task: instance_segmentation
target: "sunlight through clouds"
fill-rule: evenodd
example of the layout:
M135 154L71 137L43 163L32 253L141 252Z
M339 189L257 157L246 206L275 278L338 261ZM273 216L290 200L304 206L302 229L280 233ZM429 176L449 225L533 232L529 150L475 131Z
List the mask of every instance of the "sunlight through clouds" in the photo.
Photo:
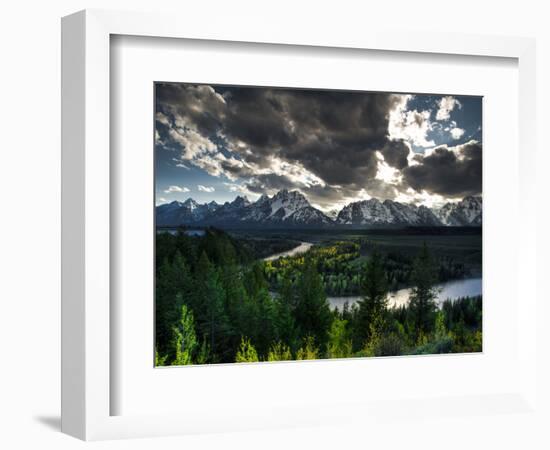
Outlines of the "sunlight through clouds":
M197 185L199 194L210 194L221 202L238 192L258 198L262 194L273 194L283 189L299 191L326 212L351 200L367 197L383 199L412 198L410 190L417 192L413 200L431 202L429 195L438 195L450 200L465 193L478 194L480 187L464 170L478 171L479 160L470 146L469 154L454 151L453 146L462 146L473 136L478 137L476 147L481 153L481 99L473 97L365 92L325 91L159 83L157 87L155 139L157 152L173 154L159 165L157 175L163 180L161 193L170 190L165 186L179 186L179 176ZM463 187L457 188L439 178L437 172ZM434 156L433 150L442 146L448 149ZM470 118L464 122L466 109Z

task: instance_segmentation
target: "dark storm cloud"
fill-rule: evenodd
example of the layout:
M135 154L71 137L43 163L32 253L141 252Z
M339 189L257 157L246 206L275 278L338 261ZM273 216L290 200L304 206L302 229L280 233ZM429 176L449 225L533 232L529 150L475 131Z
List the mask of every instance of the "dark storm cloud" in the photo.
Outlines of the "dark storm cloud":
M395 168L400 170L408 166L408 155L410 150L408 145L402 140L396 140L387 142L381 151L382 154L386 163Z
M350 185L364 182L374 177L377 171L377 160L374 149L346 146L343 142L320 137L315 140L282 152L281 156L290 161L300 161L304 167L323 179L326 183L340 185Z
M178 126L193 126L202 134L206 136L214 135L222 128L225 115L225 105L219 96L211 86L203 85L164 84L160 83L155 85L157 107L157 111L167 115L173 121L173 125Z
M452 195L475 190L475 155L469 155L469 150L464 150L465 160L460 159L451 151L438 150L432 155L420 159L420 165L408 168L410 147L406 141L390 139L388 128L391 111L403 103L403 96L386 93L378 93L262 88L254 88L175 84L156 84L157 129L163 142L173 141L174 147L182 149L182 157L202 168L208 160L210 175L222 173L232 180L242 179L251 192L263 193L284 188L301 190L319 204L353 197L366 190L371 194L392 198L410 186L419 191L423 190ZM377 178L379 160L377 152L382 155L386 164L402 172L404 184L400 186L390 185ZM212 157L210 149L203 153L199 150L203 144L201 137L225 153L225 157ZM281 160L303 171L305 175L285 174L286 168L281 170Z
M475 195L481 193L482 183L482 147L480 143L474 141L452 148L445 146L438 147L425 157L417 156L418 165L409 166L403 170L404 179L412 188L418 191L425 190L432 193L436 193L446 197L462 197L468 195Z
M240 88L225 93L228 98L227 119L224 124L224 133L229 137L243 142L257 151L260 156L270 150L293 145L296 141L297 136L293 133L292 128L286 116L278 93L268 89L244 89Z
M238 152L244 160L266 168L269 164L269 157L274 155L289 162L296 162L330 184L350 184L359 183L376 176L377 162L374 151L386 147L387 163L402 168L406 162L406 156L403 160L399 144L390 143L387 132L389 112L398 99L391 94L373 93L274 89L224 88L218 93L208 86L157 85L157 102L159 110L181 124L195 124L199 132L208 135L222 132L232 151ZM238 175L239 167L230 167L231 172ZM236 143L242 143L244 147L237 147Z
M273 174L265 174L256 176L249 181L246 185L249 191L260 194L265 193L272 193L284 189L293 189L297 187L295 182L294 182L286 176Z
M247 140L256 155L268 155L275 154L287 161L299 163L329 184L345 184L354 183L376 175L377 162L373 152L388 143L388 113L395 103L394 96L386 94L376 94L318 91L258 90L255 93L257 109L253 120L249 121L247 116L236 117L227 131L237 137L243 137L243 130L254 128L258 116L267 118L268 125L261 128L265 136L262 142Z

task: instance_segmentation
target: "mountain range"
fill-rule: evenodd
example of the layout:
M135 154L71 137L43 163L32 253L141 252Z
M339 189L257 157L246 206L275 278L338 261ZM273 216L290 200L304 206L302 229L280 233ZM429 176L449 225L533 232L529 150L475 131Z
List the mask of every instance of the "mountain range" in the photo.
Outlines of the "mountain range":
M244 196L238 196L232 201L220 205L214 201L200 205L192 197L183 202L177 201L156 206L156 225L161 226L177 226L181 225L231 227L262 227L321 228L338 226L345 227L394 226L482 226L482 196L469 196L456 203L449 202L438 208L432 208L388 200L381 201L373 198L348 204L339 211L332 211L327 214L312 206L302 193L295 191L281 190L271 197L264 194L255 202L251 202Z

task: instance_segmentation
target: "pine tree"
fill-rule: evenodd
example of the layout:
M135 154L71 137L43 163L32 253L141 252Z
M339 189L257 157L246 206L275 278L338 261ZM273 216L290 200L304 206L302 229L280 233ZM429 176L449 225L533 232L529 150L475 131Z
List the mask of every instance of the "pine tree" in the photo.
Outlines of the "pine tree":
M435 340L440 340L444 339L448 337L448 332L445 325L445 316L443 312L444 311L439 311L436 313L435 324L435 337L434 335Z
M229 261L220 268L220 280L225 293L225 309L227 313L229 327L228 327L226 339L228 340L228 346L234 349L238 347L240 340L240 335L243 334L250 336L251 328L250 315L248 309L250 308L248 295L244 286L240 267Z
M383 330L386 317L387 307L387 303L388 285L382 262L382 258L379 252L375 250L366 265L361 282L362 299L358 302L359 306L357 314L356 332L358 344L371 341L372 333L380 334Z
M370 326L367 342L366 340L363 351L365 356L372 357L377 356L377 349L380 343L381 336L377 328L372 324Z
M242 306L242 325L238 330L242 335L246 335L253 342L258 353L262 357L266 357L271 343L277 340L276 318L277 310L274 302L268 289L268 284L265 278L263 264L259 262L255 262L246 272L243 282L245 286L246 296L246 301Z
M267 361L283 361L292 360L292 354L289 347L279 341L271 346L268 356Z
M206 344L206 340L203 340L199 350L197 351L196 358L196 364L206 364L210 359L210 350L207 343Z
M411 277L413 285L409 303L409 308L414 329L415 337L417 339L428 334L433 330L435 323L435 315L437 308L436 304L437 290L434 286L436 281L436 269L431 255L425 242L424 243L422 249L414 262Z
M315 346L315 342L313 336L306 336L303 342L303 346L297 351L296 356L296 360L313 360L319 358L319 349Z
M241 344L235 357L235 362L239 363L246 362L258 362L259 360L257 352L253 345L251 344L250 340L243 337L241 340Z
M322 280L317 271L314 261L310 258L306 258L304 262L302 273L299 279L297 290L297 304L295 310L295 314L296 324L302 337L310 336L314 341L315 345L323 352L326 350L326 346L328 339L328 334L332 320L332 315L327 300Z
M298 341L298 331L296 327L296 322L294 317L294 313L296 306L296 300L295 289L293 285L291 275L289 270L285 270L281 282L281 287L276 302L276 312L275 316L277 332L277 335L282 343L290 347L293 351L297 351Z
M167 357L166 355L162 356L160 356L157 349L155 349L155 361L154 366L156 367L165 366L166 364Z
M261 289L256 297L258 308L258 320L257 318L258 328L254 342L256 346L258 353L263 357L267 356L271 344L278 339L275 320L276 320L276 306L268 290L266 289Z
M210 348L211 356L215 361L229 361L231 349L228 345L226 338L229 330L228 318L226 314L224 306L225 300L225 293L221 283L218 271L210 262L205 252L203 252L200 257L195 272L195 279L193 297L193 310L196 315L197 328L202 336L207 342Z
M256 262L252 264L252 265L246 276L245 283L247 291L250 296L256 296L258 292L269 287L264 274L264 269L261 262Z
M186 305L182 305L179 323L173 329L173 337L172 341L175 352L175 357L171 365L188 365L193 363L193 355L198 344L195 332L194 321L192 312L188 309Z
M329 358L346 358L351 356L352 352L352 342L346 327L347 321L337 317L333 320L329 334L328 350L327 354Z
M179 252L176 253L172 262L167 259L165 259L158 272L156 280L155 298L156 346L160 354L173 356L171 346L172 328L177 324L183 303L190 300L190 293L192 289L192 279L187 265Z

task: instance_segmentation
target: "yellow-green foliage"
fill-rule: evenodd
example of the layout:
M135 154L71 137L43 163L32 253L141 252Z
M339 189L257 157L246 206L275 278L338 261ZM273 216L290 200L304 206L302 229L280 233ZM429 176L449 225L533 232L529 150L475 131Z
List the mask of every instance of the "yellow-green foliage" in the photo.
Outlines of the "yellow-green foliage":
M166 362L167 356L160 356L157 350L155 350L155 367L164 366L166 365Z
M331 328L329 332L328 355L329 358L344 358L352 356L352 342L348 335L346 328L347 322L346 320L335 318L332 323Z
M285 345L280 342L278 342L272 346L268 354L268 361L285 361L292 360L292 355L289 347Z
M472 351L481 352L482 350L482 332L481 330L477 330L474 334L473 339L473 347Z
M452 338L454 342L453 351L457 353L480 352L482 351L482 330L470 331L461 330L460 332L453 332L449 333Z
M171 365L189 365L193 363L192 358L194 350L198 343L197 340L194 327L194 320L192 312L188 309L186 305L182 305L180 320L177 326L173 328L173 338L175 349L175 358Z
M429 338L426 334L421 331L422 332L419 332L416 344L417 347L425 346L429 342Z
M443 312L439 310L436 314L435 327L435 338L436 340L440 340L445 338L449 336L448 330L446 329L445 322L445 317Z
M296 356L296 360L309 360L318 359L319 350L315 346L313 337L309 336L304 339L304 344L297 352Z
M205 340L203 342L200 348L197 353L195 363L198 364L206 364L210 356L210 350Z
M313 260L318 261L324 264L333 264L346 262L358 258L360 248L359 244L353 242L339 241L330 246L322 247L314 246L306 253L290 257L286 257L280 258L274 261L269 261L265 263L265 270L268 274L274 271L290 268L301 268L305 263L305 258L307 257Z
M242 338L239 349L236 355L235 362L239 363L246 362L258 362L259 360L257 352L253 345L251 343L249 339Z
M380 335L376 327L371 323L370 329L369 338L365 345L364 351L364 355L370 357L376 356L377 350L380 340Z
M293 256L283 257L273 261L267 261L264 265L264 273L270 283L274 284L276 290L284 273L290 274L291 278L297 279L304 270L307 261L314 264L328 290L335 294L345 294L357 287L359 283L359 277L355 270L352 266L360 261L360 245L354 242L346 241L340 241L324 246L315 245L305 253Z

